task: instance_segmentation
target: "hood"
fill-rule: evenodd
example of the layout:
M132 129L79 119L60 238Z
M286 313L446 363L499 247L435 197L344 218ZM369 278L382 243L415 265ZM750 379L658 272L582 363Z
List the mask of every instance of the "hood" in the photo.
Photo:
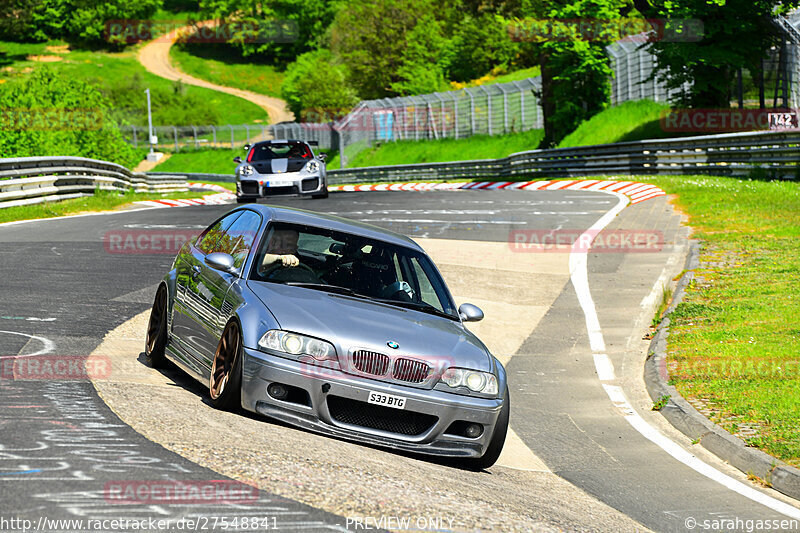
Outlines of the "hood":
M417 311L318 290L249 280L248 286L269 309L283 329L327 340L335 346L340 359L354 348L376 351L393 357L405 356L428 361L437 369L452 366L491 372L493 365L490 354L482 342L459 322ZM399 345L396 350L386 344L393 341Z
M272 174L290 172L296 172L302 169L304 165L308 162L308 159L299 159L275 158L275 159L255 161L250 163L256 170L259 174Z

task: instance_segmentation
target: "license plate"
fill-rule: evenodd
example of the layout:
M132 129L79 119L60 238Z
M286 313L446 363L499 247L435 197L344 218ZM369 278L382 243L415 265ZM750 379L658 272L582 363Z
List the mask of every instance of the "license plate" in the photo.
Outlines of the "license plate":
M368 399L368 403L390 407L398 409L404 409L406 402L406 398L398 396L391 395L375 392L370 392Z
M290 180L270 180L265 182L265 186L268 187L281 187L292 186L293 182Z

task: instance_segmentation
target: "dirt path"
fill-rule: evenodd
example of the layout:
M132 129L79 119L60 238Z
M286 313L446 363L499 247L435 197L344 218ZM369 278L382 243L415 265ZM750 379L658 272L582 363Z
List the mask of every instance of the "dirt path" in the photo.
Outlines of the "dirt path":
M150 72L160 77L174 81L179 80L184 83L222 92L245 99L259 106L267 112L271 123L277 123L285 121L293 121L295 116L287 109L286 102L280 99L240 89L222 86L191 76L183 72L171 63L169 52L179 34L189 31L189 26L173 31L152 41L140 49L138 53L138 61ZM205 25L210 24L214 21L206 21L198 24Z

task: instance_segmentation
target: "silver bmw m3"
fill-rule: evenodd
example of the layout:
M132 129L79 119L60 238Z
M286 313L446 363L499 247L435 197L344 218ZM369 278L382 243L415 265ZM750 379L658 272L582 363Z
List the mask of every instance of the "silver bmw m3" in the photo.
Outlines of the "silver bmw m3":
M457 309L441 275L421 247L407 237L356 221L294 209L251 204L229 212L183 246L158 288L149 321L145 351L149 364L158 367L170 360L208 387L212 405L224 409L244 408L305 429L368 444L433 455L461 457L469 468L484 468L495 463L503 447L509 419L509 400L504 367L463 323L483 319L481 310L467 303Z

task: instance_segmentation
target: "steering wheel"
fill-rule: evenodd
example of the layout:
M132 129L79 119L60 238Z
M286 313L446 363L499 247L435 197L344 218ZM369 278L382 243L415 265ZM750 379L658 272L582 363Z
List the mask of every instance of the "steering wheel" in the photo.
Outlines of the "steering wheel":
M300 263L296 266L293 267L285 266L279 262L278 263L267 268L261 275L266 278L271 279L273 278L273 274L280 270L285 270L289 276L286 276L287 279L281 279L284 275L279 275L273 279L280 281L292 281L316 283L320 283L320 279L314 270L305 264ZM305 277L306 279L297 279L297 274L299 274L301 278ZM296 276L291 276L293 273Z

